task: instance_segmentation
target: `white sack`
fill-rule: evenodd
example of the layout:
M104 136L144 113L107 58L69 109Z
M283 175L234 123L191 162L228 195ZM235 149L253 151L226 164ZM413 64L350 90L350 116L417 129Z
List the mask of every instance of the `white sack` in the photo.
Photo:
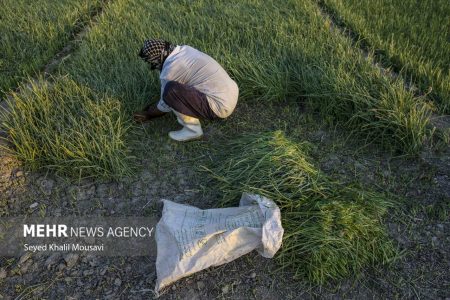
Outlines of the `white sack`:
M164 206L162 216L156 227L155 237L157 245L157 257L156 264L157 280L155 290L157 292L175 281L211 266L217 266L231 261L256 249L263 257L272 258L281 246L283 232L280 211L276 204L268 198L258 195L244 193L241 198L239 207L201 210L195 207L175 203L168 200L163 200Z

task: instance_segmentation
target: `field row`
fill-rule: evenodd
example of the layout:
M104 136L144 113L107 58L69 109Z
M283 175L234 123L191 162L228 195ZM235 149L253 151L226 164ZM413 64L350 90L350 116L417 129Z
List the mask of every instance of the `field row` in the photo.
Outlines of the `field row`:
M450 32L450 2L445 0L430 1L400 0L393 1L389 0L324 0L325 4L344 25L348 26L359 34L366 44L398 72L402 73L404 78L411 78L413 82L417 84L421 91L427 93L437 104L442 112L450 114L450 50L448 39Z
M1 2L0 16L0 99L4 96L7 91L16 87L18 83L28 76L34 76L36 72L43 68L49 61L68 41L73 33L86 22L88 21L91 13L100 7L102 0L63 0L59 1L45 0L36 1L32 4L28 1L5 0Z

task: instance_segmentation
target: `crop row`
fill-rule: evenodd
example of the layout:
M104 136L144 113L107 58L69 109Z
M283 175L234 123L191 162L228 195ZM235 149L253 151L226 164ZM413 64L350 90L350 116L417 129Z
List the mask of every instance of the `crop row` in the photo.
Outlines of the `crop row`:
M86 0L63 0L59 1L45 0L34 2L19 0L5 0L1 2L0 15L0 94L1 98L9 90L16 87L18 83L28 76L34 76L36 72L43 68L49 61L69 40L74 32L89 20L90 14L101 6L101 0L90 1Z
M371 49L388 64L402 74L404 78L412 78L413 83L417 84L423 93L429 93L429 97L433 99L442 112L450 114L450 48L448 43L449 29L450 2L445 0L430 1L398 0L394 1L388 0L348 0L344 1L338 0L323 0L330 10L334 12L338 19L357 33Z

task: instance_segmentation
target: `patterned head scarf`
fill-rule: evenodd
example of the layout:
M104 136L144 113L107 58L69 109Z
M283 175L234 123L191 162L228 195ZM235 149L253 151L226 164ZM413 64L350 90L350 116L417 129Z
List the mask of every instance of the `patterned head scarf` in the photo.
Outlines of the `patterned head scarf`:
M146 41L145 39L144 44L139 53L139 56L145 61L150 64L150 69L157 69L161 71L164 62L171 52L174 50L175 46L169 42L161 39L151 39Z

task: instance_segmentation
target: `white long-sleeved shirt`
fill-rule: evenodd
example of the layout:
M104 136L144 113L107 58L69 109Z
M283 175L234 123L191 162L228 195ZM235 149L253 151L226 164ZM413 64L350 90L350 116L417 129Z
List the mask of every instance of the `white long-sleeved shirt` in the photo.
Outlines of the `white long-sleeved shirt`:
M218 62L206 54L194 48L187 45L178 45L167 58L164 63L160 74L161 88L161 97L158 106L159 110L167 112L171 111L170 107L164 102L163 95L165 86L168 81L174 81L191 86L202 92L206 95L210 108L215 114L221 118L226 118L233 112L236 106L239 92L238 87L235 81L231 79L227 73Z

